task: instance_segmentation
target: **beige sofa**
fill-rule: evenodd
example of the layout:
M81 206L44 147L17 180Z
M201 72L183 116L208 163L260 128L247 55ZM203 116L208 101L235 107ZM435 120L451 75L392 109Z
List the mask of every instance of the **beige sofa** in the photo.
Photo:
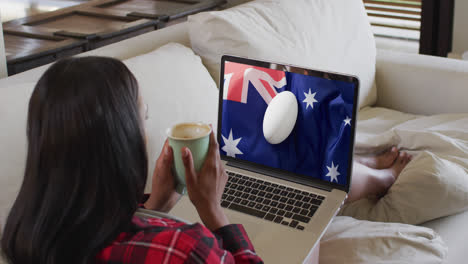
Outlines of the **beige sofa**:
M0 26L0 78L3 78L7 76L6 57L4 40L3 33L3 29L1 23ZM0 22L1 20L1 15L0 17Z
M468 105L465 100L468 96L468 62L448 59L378 50L376 66L376 81L378 89L378 99L374 107L384 107L412 114L427 115L446 113L468 113ZM82 54L80 56L96 55L113 57L123 60L135 57L152 51L170 42L176 42L191 47L187 23L182 23L149 33ZM468 235L468 212L445 217L422 224L438 232L448 245L449 252L445 263L465 263L466 246L465 239ZM3 172L8 171L4 166L23 166L24 161L19 160L14 164L2 162L7 159L8 152L4 150L0 155L0 187L3 194L0 201L0 224L2 225L21 182L19 178L11 179L12 175L4 175ZM11 87L22 88L17 86L22 83L35 83L48 66L47 65L0 80L0 97L7 93L11 92ZM2 123L0 131L0 142L10 139L23 141L19 146L25 147L25 135L11 135L8 131L9 124L0 119ZM198 100L204 100L203 93ZM211 105L217 105L214 101ZM174 118L169 116L163 118Z

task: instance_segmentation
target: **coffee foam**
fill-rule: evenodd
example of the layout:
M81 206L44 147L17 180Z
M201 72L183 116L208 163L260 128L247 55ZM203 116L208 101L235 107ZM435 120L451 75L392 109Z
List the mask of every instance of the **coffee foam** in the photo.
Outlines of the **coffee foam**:
M199 138L207 135L211 130L209 126L204 124L192 123L182 123L184 124L179 124L174 126L171 130L170 136L175 138L184 139L188 139Z

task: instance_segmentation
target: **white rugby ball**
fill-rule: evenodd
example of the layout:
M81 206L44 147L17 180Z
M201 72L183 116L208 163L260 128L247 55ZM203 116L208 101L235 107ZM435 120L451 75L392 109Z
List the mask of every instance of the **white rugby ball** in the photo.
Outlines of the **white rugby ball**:
M278 94L272 99L267 108L264 116L263 123L263 131L265 139L271 144L278 144L282 142L289 136L293 129L295 125L297 119L298 111L298 105L297 100L295 96L291 91L285 91Z

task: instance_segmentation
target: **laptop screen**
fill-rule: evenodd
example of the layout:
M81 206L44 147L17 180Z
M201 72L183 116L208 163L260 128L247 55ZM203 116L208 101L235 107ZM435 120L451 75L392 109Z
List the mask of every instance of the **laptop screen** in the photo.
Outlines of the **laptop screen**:
M225 56L222 65L224 79L221 84L222 96L220 111L220 130L219 140L220 152L223 156L260 165L267 168L277 169L305 179L313 179L328 182L338 186L348 186L354 139L354 122L356 107L358 82L355 77L300 68L296 67Z

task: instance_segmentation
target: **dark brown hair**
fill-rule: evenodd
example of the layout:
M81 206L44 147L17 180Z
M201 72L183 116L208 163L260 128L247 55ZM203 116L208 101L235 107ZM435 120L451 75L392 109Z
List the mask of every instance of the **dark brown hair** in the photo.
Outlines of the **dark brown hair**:
M142 120L139 108L138 82L123 63L115 59L99 57L83 57L62 60L51 66L39 80L30 99L27 125L28 151L23 183L6 223L1 244L5 257L12 263L85 263L92 262L95 255L121 232L129 228L133 214L136 210L143 193L147 175L147 159Z

